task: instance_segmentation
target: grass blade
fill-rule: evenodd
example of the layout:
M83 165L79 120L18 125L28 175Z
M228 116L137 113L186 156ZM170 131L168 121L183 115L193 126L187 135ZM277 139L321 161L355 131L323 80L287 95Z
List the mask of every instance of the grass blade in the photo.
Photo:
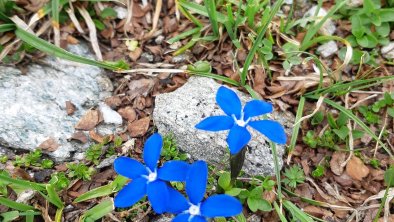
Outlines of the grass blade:
M314 222L312 218L304 212L291 202L287 200L284 200L283 202L283 206L292 214L295 219L297 219L302 222Z
M114 210L114 203L112 197L111 199L105 200L99 204L85 212L81 217L79 221L82 222L93 222L100 219L101 218Z
M191 11L204 16L209 17L209 14L204 6L191 2L182 0L179 0L179 4L183 7ZM223 23L227 22L228 19L227 18L224 14L217 12L216 13L217 20L219 23Z
M246 78L248 70L248 68L251 64L255 54L257 50L261 44L262 41L266 31L269 25L273 18L279 10L281 5L283 4L284 0L278 0L275 4L266 22L260 31L253 45L246 58L244 66L242 71L240 75L241 85L244 86L246 82Z
M207 11L214 35L217 37L219 36L219 27L217 19L217 14L215 0L204 0L204 3Z
M305 45L309 44L309 43L314 36L315 36L318 31L327 20L328 18L332 17L334 13L340 9L341 7L345 5L347 1L338 1L338 2L327 14L327 15L322 18L316 25L312 25L312 27L308 29L308 30L301 44L301 50L305 50Z
M324 102L333 107L337 109L345 114L356 123L366 132L381 145L384 150L389 154L391 158L394 158L394 157L391 152L386 146L372 131L363 121L356 116L350 111L344 107L331 100L324 98ZM317 96L307 96L307 98L316 99L320 98Z
M305 102L305 97L301 97L299 102L297 111L295 119L295 123L297 123L293 128L292 135L288 152L288 157L287 162L289 165L291 159L292 151L294 150L298 136L301 123L299 121L303 115L303 111Z
M45 190L45 185L28 181L19 179L15 179L7 176L3 174L0 174L0 181L3 183L10 183L6 185L15 185L25 189L33 189L37 191L41 191Z
M0 24L0 33L1 33L14 30L16 28L14 24Z
M105 61L101 62L83 57L81 56L75 55L67 51L48 42L18 27L15 32L16 36L23 41L40 50L50 55L58 57L63 59L81 63L95 66L111 70L116 70L116 71L128 69L128 65L123 61L113 62Z
M16 210L21 211L35 210L35 208L31 206L21 203L16 202L9 199L8 198L0 197L0 205L3 205Z
M125 177L121 176L117 176L114 181L109 184L93 189L81 195L73 201L75 202L73 203L77 203L91 199L104 196L107 196L113 193L118 191L126 184L129 179Z

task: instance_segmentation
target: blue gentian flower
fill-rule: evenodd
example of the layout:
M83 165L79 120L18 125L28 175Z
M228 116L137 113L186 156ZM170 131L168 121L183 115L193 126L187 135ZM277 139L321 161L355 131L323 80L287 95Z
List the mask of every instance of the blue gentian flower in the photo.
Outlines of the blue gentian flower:
M148 138L144 146L143 157L146 166L134 159L126 157L119 157L114 162L114 168L117 173L133 180L117 193L114 201L115 207L129 207L133 205L146 195L147 195L153 210L157 213L161 213L165 212L170 198L169 187L165 181L176 181L181 182L185 181L190 165L183 161L169 161L164 163L162 167L158 168L157 163L159 159L163 142L162 137L158 134L154 134Z
M252 100L246 103L243 108L240 100L235 92L226 87L222 86L217 90L216 101L217 103L226 115L208 117L196 125L196 128L201 130L214 131L230 130L226 141L227 141L231 155L238 153L243 147L247 145L251 138L251 135L246 126L250 126L264 135L269 139L279 144L286 144L286 135L283 126L277 122L272 120L254 120L255 117L269 113L273 111L273 107L272 104L259 100Z
M207 222L206 218L223 217L229 217L237 215L242 212L242 205L237 199L231 196L222 194L218 195L214 195L209 197L203 201L204 196L207 184L208 174L208 168L206 162L202 161L197 161L191 165L187 175L185 189L189 198L188 200L180 193L172 188L169 189L172 203L168 208L168 213L178 214L173 220L173 222Z

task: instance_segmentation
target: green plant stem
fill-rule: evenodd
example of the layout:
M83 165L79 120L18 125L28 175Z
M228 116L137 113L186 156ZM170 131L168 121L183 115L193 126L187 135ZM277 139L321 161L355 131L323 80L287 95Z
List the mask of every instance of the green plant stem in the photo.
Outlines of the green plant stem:
M282 192L280 172L279 161L277 153L276 144L272 142L270 142L270 144L272 148L272 153L274 161L274 165L276 178L277 182L277 191L278 197L280 204L282 201Z
M230 161L231 179L231 183L233 184L236 180L241 170L244 163L246 150L247 150L247 146L244 146L237 154L233 155L230 155Z
M268 18L266 23L264 24L255 41L246 58L244 66L242 71L240 75L241 85L244 86L246 82L246 78L248 70L248 68L251 64L253 60L255 54L262 41L266 31L269 25L273 18L279 10L281 5L283 4L284 0L278 0L275 4Z

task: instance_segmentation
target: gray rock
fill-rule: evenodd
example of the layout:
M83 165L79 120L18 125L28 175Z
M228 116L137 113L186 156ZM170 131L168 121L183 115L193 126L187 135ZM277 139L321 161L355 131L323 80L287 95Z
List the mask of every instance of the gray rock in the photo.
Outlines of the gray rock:
M247 219L248 222L261 222L262 220L261 216L253 214L254 215L249 216Z
M90 108L97 105L104 98L111 95L113 87L111 82L102 69L92 66L74 63L51 57L47 57L38 64L32 64L27 67L27 74L22 74L20 70L12 67L0 66L0 145L7 147L16 149L33 150L44 141L51 137L55 139L60 146L56 151L47 153L57 161L62 161L71 157L73 152L81 151L90 145L88 144L82 145L72 141L67 141L71 136L74 131L74 126L85 112ZM80 45L78 46L70 46L69 51L85 57L92 58L93 56L86 45ZM68 116L65 109L65 103L69 100L76 106L76 110L73 115Z
M381 48L381 52L384 57L388 59L394 59L394 42L390 42L389 44Z
M334 34L336 30L336 27L333 21L329 18L324 22L324 23L319 30L319 32L320 34L330 36ZM311 20L316 22L317 23L320 22L323 17L327 15L327 11L323 8L320 8L319 12L318 10L317 18ZM314 5L316 6L311 7L305 14L304 16L305 18L312 17L314 16L316 11L318 8L318 6Z
M97 169L101 169L102 168L107 167L113 164L113 163L117 157L118 156L113 155L115 156L111 156L101 161L96 167Z
M216 104L215 98L217 89L222 86L211 79L199 77L191 77L185 85L171 93L157 95L155 105L153 116L154 122L158 129L159 133L163 134L173 133L177 142L178 147L191 155L195 159L203 159L220 168L227 167L229 155L227 148L226 139L228 132L224 131L218 132L209 132L195 129L195 125L207 116L223 115L223 112ZM249 143L249 150L247 151L245 163L243 169L249 175L274 175L274 165L273 158L269 144L263 136L257 132L251 129L252 139ZM269 117L278 121L283 124L288 135L290 135L294 118L291 114L275 112ZM250 100L251 97L237 91L243 103ZM282 157L284 150L284 146L277 146L278 155Z
M338 51L338 47L335 41L330 41L321 45L317 48L317 52L323 56L325 58L329 57L333 55Z

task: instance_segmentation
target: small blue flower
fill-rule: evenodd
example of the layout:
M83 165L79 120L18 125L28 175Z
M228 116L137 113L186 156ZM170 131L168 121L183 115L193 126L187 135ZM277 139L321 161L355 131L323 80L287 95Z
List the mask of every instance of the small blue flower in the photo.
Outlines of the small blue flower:
M120 157L115 160L114 164L114 168L117 173L128 178L132 179L117 195L114 202L116 207L129 207L133 205L146 195L147 195L153 210L157 213L161 213L165 212L170 198L169 187L165 181L185 181L189 168L189 164L183 161L169 161L163 164L161 168L156 167L159 159L163 142L162 137L158 134L154 134L148 138L144 146L143 157L146 166L134 159L126 157Z
M228 195L220 194L222 195L214 195L203 201L207 183L208 175L208 168L206 162L202 161L197 161L191 165L187 176L185 189L189 199L189 201L180 193L172 188L168 189L171 197L172 203L167 209L169 213L178 214L173 220L173 222L207 222L206 218L223 217L229 217L237 215L242 212L242 205L237 199Z
M228 146L232 155L238 153L243 147L247 145L251 138L251 135L248 130L247 125L258 131L274 142L281 144L286 144L286 135L283 126L276 121L268 120L254 120L255 117L269 113L273 111L272 104L259 100L252 100L246 103L243 108L240 100L235 92L226 87L222 86L218 90L216 98L217 103L226 115L208 117L196 125L196 128L201 130L214 131L230 130L227 139Z

